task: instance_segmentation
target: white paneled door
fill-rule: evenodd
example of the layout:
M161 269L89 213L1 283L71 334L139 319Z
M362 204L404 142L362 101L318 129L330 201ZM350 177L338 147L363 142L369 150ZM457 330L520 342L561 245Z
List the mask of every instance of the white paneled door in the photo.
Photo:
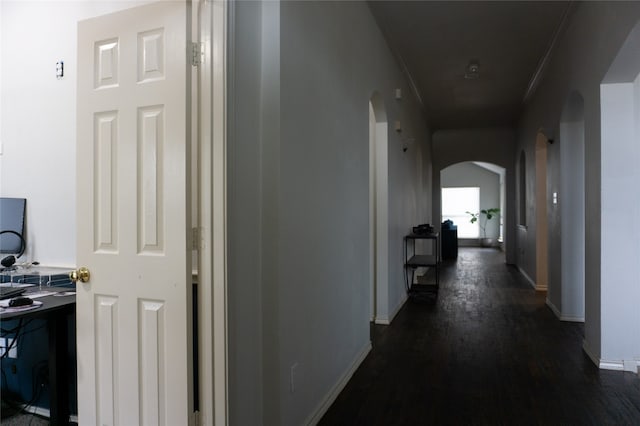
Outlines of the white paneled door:
M169 1L151 4L80 22L78 27L77 194L77 264L88 268L91 275L87 283L77 282L78 407L80 425L186 425L192 423L192 360L190 252L187 248L189 204L188 180L187 95L187 19L187 2Z

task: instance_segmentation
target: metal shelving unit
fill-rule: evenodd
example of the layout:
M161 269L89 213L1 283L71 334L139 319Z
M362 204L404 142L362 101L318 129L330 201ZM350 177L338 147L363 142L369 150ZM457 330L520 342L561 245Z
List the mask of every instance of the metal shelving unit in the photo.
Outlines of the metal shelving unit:
M439 287L439 261L440 257L439 248L439 233L434 233L420 234L412 233L404 237L404 268L406 289L409 294L430 291L437 291ZM432 282L416 284L413 283L416 269L422 267L434 268L435 276L435 280ZM432 254L424 254L416 253L416 240L430 240L432 243Z

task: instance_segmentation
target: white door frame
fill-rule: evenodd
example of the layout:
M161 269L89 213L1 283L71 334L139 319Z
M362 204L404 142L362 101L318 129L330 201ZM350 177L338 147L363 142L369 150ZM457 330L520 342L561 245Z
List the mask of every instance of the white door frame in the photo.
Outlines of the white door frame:
M370 160L370 189L370 232L370 248L371 298L371 319L377 324L389 325L391 320L389 310L389 288L388 265L389 259L388 240L388 126L385 106L383 98L378 92L374 92L369 101L369 106L373 113L375 122L370 124L370 140L369 144Z
M228 41L227 34L228 5L226 0L202 1L198 2L198 30L202 51L202 62L198 68L197 89L199 100L198 113L198 172L199 190L198 201L199 240L198 289L199 357L200 425L228 425L228 365L227 308L226 173L226 68Z
M372 103L369 101L369 239L369 254L370 294L370 321L374 322L377 315L377 281L376 277L377 269L376 265L377 257L376 243L377 245L376 232L377 228L376 223L377 216L376 211L376 157L375 153L376 143L376 127L375 114Z
M536 135L535 150L535 166L536 188L535 192L536 208L536 280L535 289L539 291L546 291L548 287L548 234L547 189L547 148L548 138L540 131Z

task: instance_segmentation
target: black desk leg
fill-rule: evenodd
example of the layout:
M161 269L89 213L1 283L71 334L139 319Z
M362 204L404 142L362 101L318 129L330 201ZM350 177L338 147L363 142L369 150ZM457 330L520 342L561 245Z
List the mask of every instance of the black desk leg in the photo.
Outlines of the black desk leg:
M67 361L68 363L67 348L68 343L67 334L67 315L51 315L49 322L49 374L50 404L50 425L68 425L69 421L69 394Z

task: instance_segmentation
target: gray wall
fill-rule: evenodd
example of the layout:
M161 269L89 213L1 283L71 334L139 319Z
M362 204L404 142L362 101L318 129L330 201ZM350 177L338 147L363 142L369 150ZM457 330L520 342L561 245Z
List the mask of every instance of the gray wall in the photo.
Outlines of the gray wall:
M601 144L601 120L600 85L608 69L628 34L640 17L640 2L582 2L577 5L566 30L559 40L543 79L534 95L527 105L518 127L518 145L516 153L523 149L527 155L527 178L529 185L534 186L535 178L534 150L536 135L540 128L546 129L559 141L548 147L548 192L559 191L561 170L558 171L561 140L557 139L563 110L571 93L576 92L584 99L585 183L585 233L585 348L597 363L607 351L603 344L603 317L607 311L621 310L628 313L621 323L634 324L638 322L625 305L638 302L627 299L623 305L604 305L602 293L620 291L613 286L602 286L603 282L611 272L601 267L602 253L601 236L609 230L600 223L614 219L601 216L601 209L608 208L601 204L601 186L604 178L601 168L601 153L608 148ZM519 265L535 278L535 250L527 250L526 259ZM612 338L625 339L632 338L628 333L636 327L618 327L617 331L612 327L605 332ZM560 277L561 262L557 257L549 257L549 277ZM524 244L528 247L535 247L535 223L530 223ZM549 240L549 246L560 247L560 233L552 233ZM638 260L629 258L624 252L616 252L620 259L631 264L636 264ZM614 356L625 358L634 354L620 354ZM559 194L559 208L562 208L562 194ZM549 285L558 285L553 278ZM518 160L517 154L512 160L515 164ZM534 209L548 207L533 205Z
M369 350L369 155L369 99L375 90L383 96L389 122L401 121L403 130L400 135L389 125L389 312L395 311L405 298L402 268L402 238L413 225L430 221L430 137L419 105L412 95L365 2L257 2L234 2L235 11L231 19L233 40L230 75L233 79L228 162L229 192L229 296L230 424L303 425L320 412L336 386ZM406 153L401 149L404 138L414 139ZM394 99L395 88L401 88L404 95L400 101ZM290 390L292 366L294 370L295 391Z
M601 233L600 194L600 81L639 14L639 3L583 3L577 8L535 96L528 103L518 129L440 130L433 135L432 160L429 136L420 111L384 41L364 3L300 2L236 3L236 16L231 19L236 50L231 62L235 93L230 125L229 168L229 296L230 406L231 424L301 424L320 409L329 394L368 347L369 294L368 257L368 99L376 89L383 95L390 124L400 119L404 130L400 135L389 128L389 170L390 312L402 302L401 237L414 223L427 222L439 223L440 193L435 190L431 207L422 195L440 187L440 170L461 161L486 161L507 168L505 224L506 262L516 262L515 171L521 149L526 151L529 195L535 194L534 140L540 127L557 137L562 110L572 90L585 98L586 307L585 345L598 359L606 349L601 347L601 300L600 237ZM535 224L530 221L517 249L523 249L518 265L535 279ZM548 194L560 189L559 140L548 149ZM549 259L550 277L560 276L560 261L555 256ZM401 137L415 138L415 144L402 154ZM296 365L295 392L289 390L291 365ZM399 102L392 98L395 87L402 88L406 98ZM559 246L559 235L551 232L549 246ZM535 203L528 201L530 219L535 217ZM561 224L550 220L550 230ZM624 329L619 336L627 339Z
M500 175L477 165L471 162L465 162L452 165L446 168L441 171L441 187L469 187L476 186L480 188L480 209L500 208ZM485 228L487 237L496 239L499 235L499 217L496 217L486 222ZM486 220L482 217L482 224ZM480 235L482 238L482 230L480 229Z
M268 64L263 65L262 45L263 21L266 33L269 25L266 15L263 19L262 6L256 2L243 1L232 3L231 14L235 27L230 35L230 44L233 48L229 55L229 87L230 91L228 149L228 283L229 386L230 424L260 424L263 413L263 349L265 342L262 326L273 322L263 322L263 293L268 300L270 293L263 288L273 284L267 277L262 277L263 262L261 244L270 237L262 234L262 155L263 137L261 125L262 119L262 78L269 75ZM272 37L266 36L265 43L272 42ZM278 340L271 333L267 340ZM276 37L275 46L280 42Z

